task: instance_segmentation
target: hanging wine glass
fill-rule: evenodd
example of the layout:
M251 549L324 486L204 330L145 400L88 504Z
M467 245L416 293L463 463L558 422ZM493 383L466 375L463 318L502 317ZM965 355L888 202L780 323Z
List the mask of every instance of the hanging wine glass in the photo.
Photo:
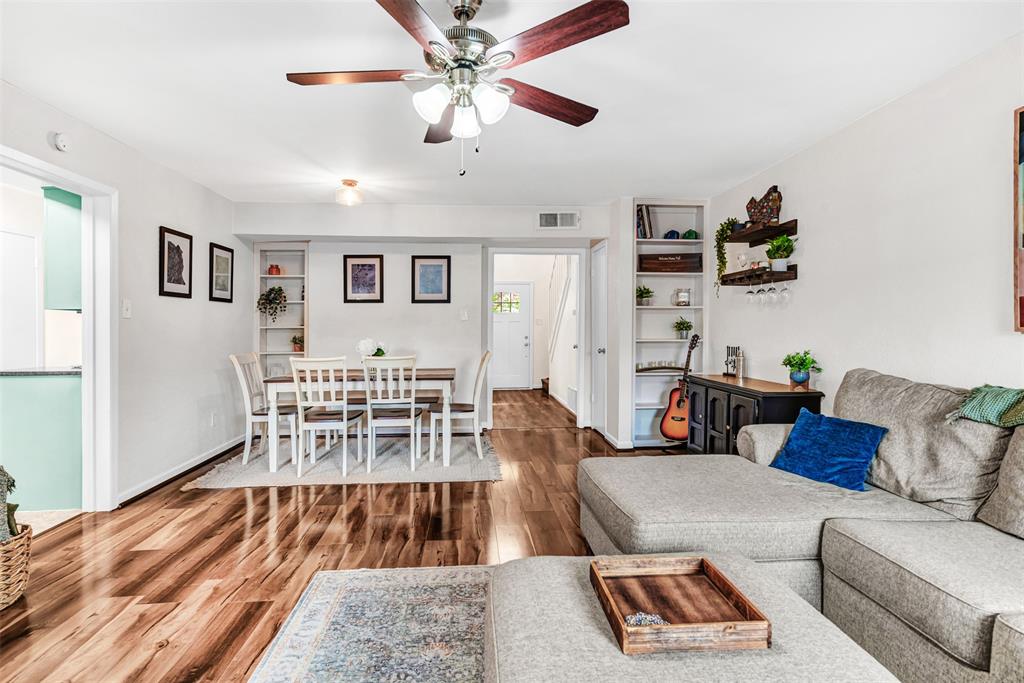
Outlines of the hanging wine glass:
M755 300L755 293L751 282L748 282L748 288L745 294L746 298L746 302L749 304L753 304Z
M771 282L769 287L767 291L767 299L769 304L776 304L779 298L779 293L775 286L774 282Z
M766 291L763 281L759 285L759 287L756 292L756 296L758 303L763 305L766 300Z
M792 294L788 284L788 282L784 282L782 288L780 292L780 298L782 303L785 304L791 300Z

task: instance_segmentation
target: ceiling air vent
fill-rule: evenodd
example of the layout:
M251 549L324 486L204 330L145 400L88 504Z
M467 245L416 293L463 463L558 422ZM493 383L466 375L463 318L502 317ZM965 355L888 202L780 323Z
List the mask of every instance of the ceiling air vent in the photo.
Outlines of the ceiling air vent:
M537 228L541 230L575 230L580 228L580 212L562 211L539 212L538 219Z

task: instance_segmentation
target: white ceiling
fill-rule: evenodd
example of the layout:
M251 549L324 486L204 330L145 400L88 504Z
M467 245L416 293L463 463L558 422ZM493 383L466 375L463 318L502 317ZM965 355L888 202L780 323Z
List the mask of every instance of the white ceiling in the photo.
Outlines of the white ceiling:
M463 204L587 204L625 195L706 197L717 193L834 132L1022 29L1021 2L872 3L858 2L658 2L631 0L630 26L508 71L508 75L600 108L596 121L578 129L515 107L502 122L485 130L478 156L467 146L468 175L460 178L458 144L423 145L425 126L412 109L409 89L402 84L302 87L286 82L284 72L338 69L418 68L423 64L419 47L375 2L2 3L2 76L6 80L236 201L331 202L339 177L360 178L368 202ZM503 39L582 2L486 0L475 23ZM423 2L439 25L450 18L443 0Z

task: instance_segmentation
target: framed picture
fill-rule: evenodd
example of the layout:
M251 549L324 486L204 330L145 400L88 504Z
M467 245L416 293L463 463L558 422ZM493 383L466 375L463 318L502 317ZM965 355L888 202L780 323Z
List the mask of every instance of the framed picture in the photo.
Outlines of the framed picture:
M191 298L192 294L192 236L160 225L159 232L159 295L172 297Z
M1014 272L1014 306L1015 328L1016 332L1024 332L1024 106L1014 111L1013 189L1014 199L1013 254Z
M233 260L234 254L233 249L211 242L209 246L209 300L229 303L233 302Z
M345 255L343 259L344 273L344 302L349 303L382 303L384 299L384 278L383 255Z
M411 299L412 303L450 303L451 273L450 266L451 256L439 256L413 255L411 259L412 265L412 290Z

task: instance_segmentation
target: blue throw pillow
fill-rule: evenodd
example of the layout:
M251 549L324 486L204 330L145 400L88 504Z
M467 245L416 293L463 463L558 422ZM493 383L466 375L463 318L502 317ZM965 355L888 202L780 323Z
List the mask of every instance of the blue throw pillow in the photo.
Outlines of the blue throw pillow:
M784 446L770 466L817 481L856 491L863 491L868 469L882 439L889 430L879 426L816 414L802 408L795 424Z

